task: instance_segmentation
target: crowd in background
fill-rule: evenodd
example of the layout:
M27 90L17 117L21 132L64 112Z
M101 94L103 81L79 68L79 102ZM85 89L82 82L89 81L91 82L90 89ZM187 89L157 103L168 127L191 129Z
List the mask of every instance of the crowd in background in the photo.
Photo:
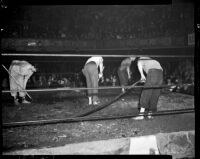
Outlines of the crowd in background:
M6 19L11 19L10 23L4 23L1 32L3 38L17 38L54 39L77 40L102 40L125 39L143 38L146 39L150 38L171 36L172 37L186 36L190 33L194 32L193 28L194 20L193 12L194 8L193 4L175 4L171 5L149 5L132 6L124 5L86 6L50 6L46 7L40 6L29 6L18 8L14 6L12 15ZM164 71L164 76L165 84L177 85L170 89L172 91L187 91L194 87L194 66L192 62L186 60L182 60L176 66L172 66L170 61L163 65ZM85 86L85 79L82 73L64 74L55 73L49 74L44 74L36 72L31 78L28 83L27 87L38 88L65 87L80 87ZM104 81L99 85L108 86L114 86L119 85L119 81L116 70L112 71L113 67L104 75ZM2 82L3 89L6 88L6 83L8 83L8 79L4 79ZM134 70L132 76L132 81L136 80ZM22 14L15 14L18 10ZM195 91L188 91L192 93ZM66 70L62 68L61 70Z
M192 5L173 5L175 6L167 5L150 6L91 6L64 8L66 6L60 8L55 6L49 7L42 7L38 6L36 7L24 8L23 17L17 21L17 16L15 21L7 26L1 34L5 37L18 38L55 39L78 40L102 40L121 39L144 38L151 38L169 36L182 36L193 32L194 17ZM59 25L53 25L52 21L57 24ZM44 14L41 14L42 10ZM43 24L45 25L38 25Z
M194 76L195 78L194 71L194 62L190 60L180 60L175 66L169 63L170 64L166 65L164 73L165 81L166 84L171 85L175 85L168 90L172 91L179 92L183 93L194 94Z

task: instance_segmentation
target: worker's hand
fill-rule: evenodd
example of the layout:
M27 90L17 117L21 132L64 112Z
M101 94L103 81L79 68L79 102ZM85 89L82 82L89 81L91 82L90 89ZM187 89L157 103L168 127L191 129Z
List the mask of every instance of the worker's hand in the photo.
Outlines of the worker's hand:
M103 74L101 72L99 75L99 79L103 78Z
M102 66L102 73L105 68L105 66Z
M146 78L144 77L145 76L141 77L140 81L142 82L146 82Z
M36 72L37 71L36 67L32 66L34 67L31 68L33 72Z
M26 71L25 70L23 75L27 76L31 76L35 71L36 73L36 68L33 66L29 67Z
M82 72L85 76L85 69L82 69Z
M104 78L103 75L100 82L103 83L104 82Z

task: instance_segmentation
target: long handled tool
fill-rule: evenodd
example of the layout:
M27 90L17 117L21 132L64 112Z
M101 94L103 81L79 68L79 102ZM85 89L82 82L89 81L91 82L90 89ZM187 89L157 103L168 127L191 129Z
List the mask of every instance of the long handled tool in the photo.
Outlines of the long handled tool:
M25 92L28 97L32 100L31 96L26 92L27 91L22 88L22 87L17 81L10 73L6 67L2 64L2 66L14 80L17 85Z

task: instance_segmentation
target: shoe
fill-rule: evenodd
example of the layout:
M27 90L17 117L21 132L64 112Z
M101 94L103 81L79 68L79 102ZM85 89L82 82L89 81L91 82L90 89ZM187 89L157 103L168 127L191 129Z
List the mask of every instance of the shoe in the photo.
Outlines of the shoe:
M92 101L89 101L88 105L93 105Z
M28 104L32 103L24 99L23 101L22 99L22 103L24 104Z
M15 98L14 103L15 105L19 105L20 104L17 98L16 100Z
M89 101L89 103L87 104L92 105L92 97L88 97Z
M97 105L100 104L100 101L95 101L94 100L93 105Z
M143 120L144 118L144 114L142 113L140 113L139 116L134 117L131 119L136 120Z
M150 112L152 111L148 112L147 118L149 119L153 119L152 112Z

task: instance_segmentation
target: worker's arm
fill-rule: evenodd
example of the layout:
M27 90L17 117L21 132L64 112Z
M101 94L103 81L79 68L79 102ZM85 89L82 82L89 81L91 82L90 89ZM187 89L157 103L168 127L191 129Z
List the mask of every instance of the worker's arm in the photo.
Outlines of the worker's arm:
M130 66L128 66L127 69L128 79L132 78L131 77Z
M143 69L142 64L139 60L138 65L138 69L140 73L141 77L141 81L146 81L146 78L143 72Z
M99 68L100 72L99 73L99 78L102 78L103 76L103 69L104 71L103 61L100 61Z

